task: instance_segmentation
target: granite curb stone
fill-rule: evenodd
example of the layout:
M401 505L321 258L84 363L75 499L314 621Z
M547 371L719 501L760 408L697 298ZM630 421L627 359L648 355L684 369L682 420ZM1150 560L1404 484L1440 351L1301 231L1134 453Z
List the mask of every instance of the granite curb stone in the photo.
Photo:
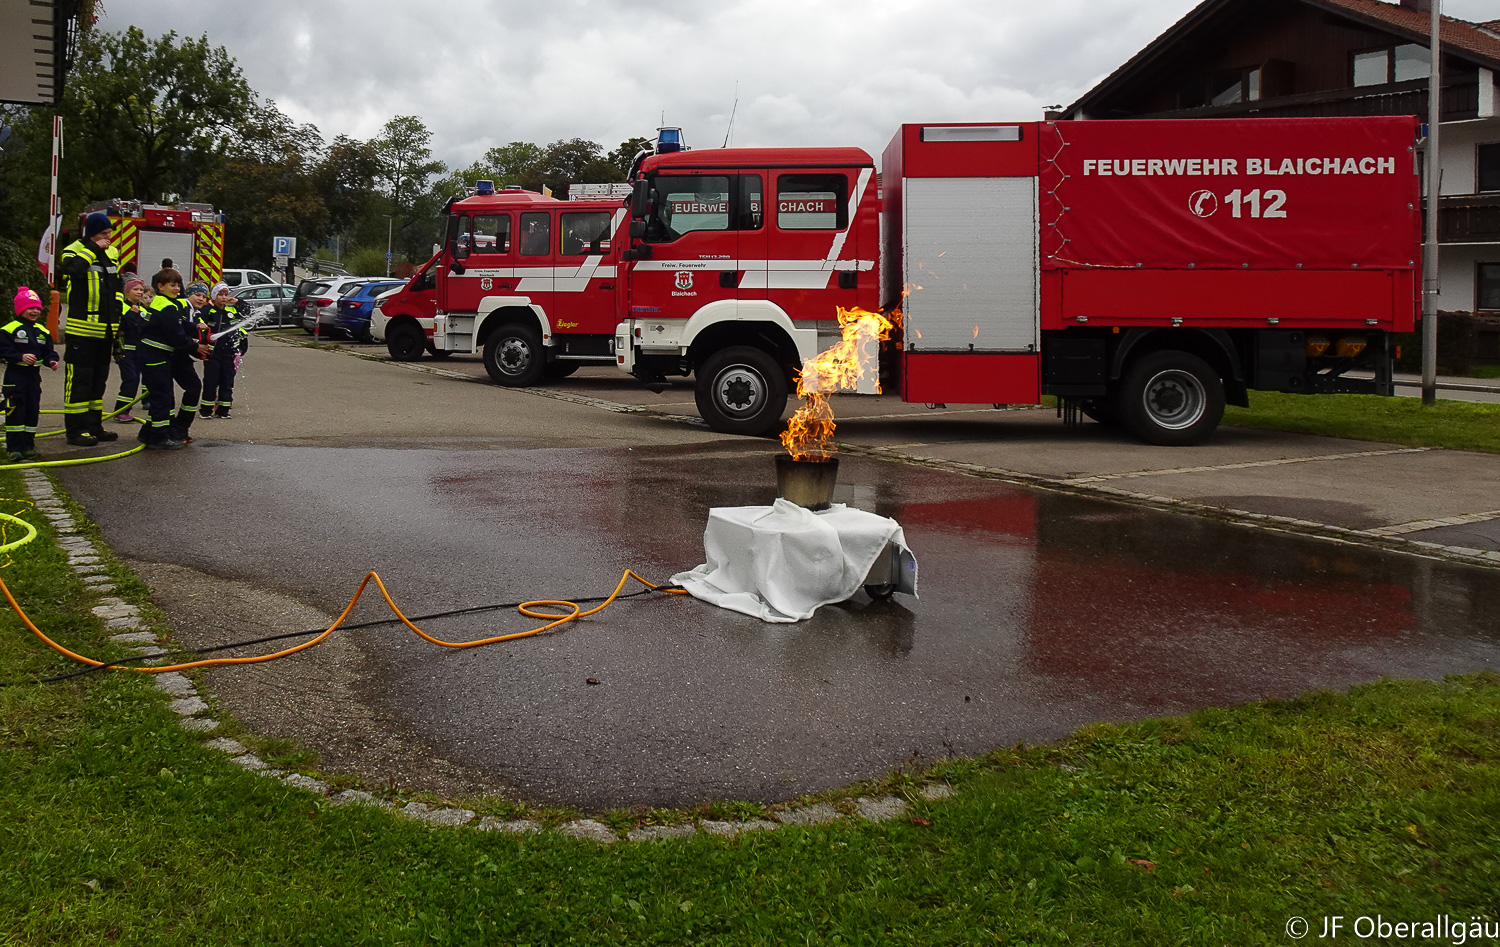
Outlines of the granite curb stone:
M290 773L281 777L283 782L294 787L310 791L322 796L327 796L329 791L328 784L320 780L298 773Z
M421 802L410 802L399 811L407 817L437 825L458 826L465 825L474 819L475 813L470 810L459 808L433 808Z
M627 841L646 841L664 839L674 839L691 837L697 834L696 828L691 824L680 824L676 825L654 825L638 827L630 830L627 834Z
M606 844L613 844L619 840L615 831L601 823L591 819L581 819L566 823L558 827L558 833L569 837L600 842Z
M803 826L824 825L835 821L840 815L839 811L831 805L826 803L816 803L810 805L777 813L776 817L783 824Z
M527 820L505 820L492 816L486 816L481 818L477 826L480 831L496 831L513 834L532 834L542 832L542 827L538 823Z
M707 834L725 838L731 838L739 834L748 832L773 830L777 827L776 823L759 819L753 819L741 822L714 821L708 820L700 822L699 826L702 831Z

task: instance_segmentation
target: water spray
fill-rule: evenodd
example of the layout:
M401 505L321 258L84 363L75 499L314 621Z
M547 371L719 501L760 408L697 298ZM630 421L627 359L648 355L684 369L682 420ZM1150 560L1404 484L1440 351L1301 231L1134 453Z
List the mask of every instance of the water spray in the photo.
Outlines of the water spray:
M263 305L255 308L246 318L232 326L209 336L209 341L215 341L228 334L239 331L246 331L269 320L276 310L270 305Z

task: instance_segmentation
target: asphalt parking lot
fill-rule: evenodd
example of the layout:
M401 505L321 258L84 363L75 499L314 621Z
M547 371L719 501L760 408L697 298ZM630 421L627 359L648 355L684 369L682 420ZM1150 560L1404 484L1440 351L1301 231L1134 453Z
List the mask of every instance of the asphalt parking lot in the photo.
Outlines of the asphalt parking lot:
M1482 555L1496 543L1500 457L1226 428L1202 448L1149 448L1092 423L1071 431L1046 410L928 409L883 398L840 398L841 501L898 519L922 564L922 598L874 602L862 595L794 626L771 626L680 597L635 599L551 636L467 651L442 651L390 627L355 633L326 648L259 668L213 669L206 684L250 727L318 749L322 767L449 792L498 792L587 807L688 803L715 798L781 799L878 775L903 762L1056 737L1087 721L1125 719L1343 686L1385 675L1425 677L1500 666L1500 576ZM366 569L377 569L408 614L524 599L604 594L628 566L658 581L702 561L702 529L709 508L771 501L773 441L719 436L696 423L685 386L655 396L610 369L587 369L548 390L505 391L480 380L477 359L399 364L263 338L247 356L232 421L198 421L190 449L58 472L113 547L149 581L182 643L201 645L323 624L341 609ZM445 619L428 630L459 640L528 627L505 611ZM1450 554L1405 540L1461 535L1475 555ZM355 620L386 615L374 602L358 606Z

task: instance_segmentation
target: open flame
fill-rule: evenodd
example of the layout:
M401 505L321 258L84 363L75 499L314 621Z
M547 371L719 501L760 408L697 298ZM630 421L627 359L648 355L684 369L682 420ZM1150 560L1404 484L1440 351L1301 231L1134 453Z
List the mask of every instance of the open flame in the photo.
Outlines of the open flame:
M788 426L781 436L781 442L795 461L826 461L837 451L832 441L836 423L828 397L834 392L859 390L861 382L871 382L875 393L879 393L879 343L889 339L891 332L900 319L900 310L892 312L890 318L879 313L861 309L847 309L839 307L838 318L842 336L840 341L815 357L805 360L797 379L797 390L804 403L788 422Z

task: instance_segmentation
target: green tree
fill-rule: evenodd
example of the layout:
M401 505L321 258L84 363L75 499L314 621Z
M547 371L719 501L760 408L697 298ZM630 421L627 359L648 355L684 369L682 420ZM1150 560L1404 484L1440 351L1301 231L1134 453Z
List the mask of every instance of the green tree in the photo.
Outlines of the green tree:
M344 233L349 231L370 214L379 196L376 191L375 180L380 168L374 145L368 142L361 142L340 134L329 146L316 172L318 188L329 211L329 227L332 232Z
M447 170L443 162L431 158L431 133L418 116L396 116L386 123L380 135L371 142L376 166L375 180L387 202L395 230L392 241L408 259L426 258L425 251L437 237L439 227L438 218L442 199L429 188L433 178ZM365 223L372 219L366 214Z
M379 136L372 141L377 170L376 179L388 199L398 208L404 208L414 204L418 196L426 192L432 178L446 170L443 162L433 159L430 145L432 134L418 116L396 116L386 123Z
M328 197L321 185L323 141L316 126L296 124L269 102L241 119L226 142L221 160L200 180L194 197L210 202L226 213L226 259L236 265L252 265L267 269L272 265L271 239L279 235L295 236L309 244L324 240L330 229Z
M255 100L236 63L223 48L210 46L207 37L179 39L174 31L151 41L134 25L122 33L94 33L80 44L78 60L64 96L63 107L69 164L75 173L74 186L96 199L117 196L157 201L170 194L189 195L201 176L211 168L231 137L233 127L248 118Z
M455 195L464 195L479 180L492 180L498 188L519 184L543 156L544 148L531 142L514 141L506 145L491 148L478 160L465 168L453 172L438 183L433 190L443 199Z
M569 186L574 183L609 183L623 180L625 172L603 155L601 146L585 139L576 138L556 141L548 145L539 160L529 168L520 181L523 187L540 191L543 186L549 187L556 196L566 197Z
M47 227L52 112L19 106L0 106L0 176L0 237L35 246Z
M649 151L654 141L650 138L638 137L624 141L606 156L607 160L619 171L619 180L624 180L636 155L643 150Z

